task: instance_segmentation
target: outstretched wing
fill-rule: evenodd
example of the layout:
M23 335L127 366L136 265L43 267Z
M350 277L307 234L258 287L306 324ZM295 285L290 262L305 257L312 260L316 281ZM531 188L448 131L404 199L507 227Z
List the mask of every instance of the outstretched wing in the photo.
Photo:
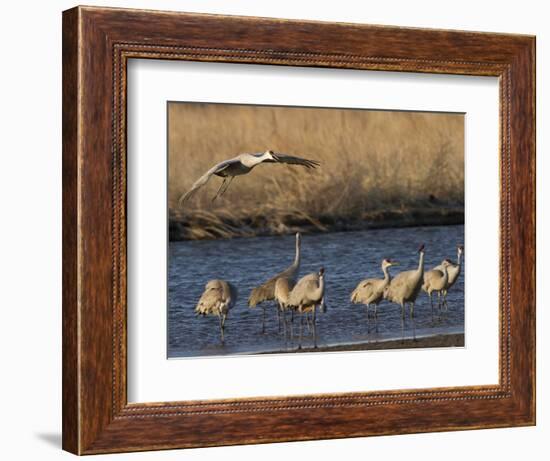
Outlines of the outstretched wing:
M249 307L255 307L263 302L268 301L274 300L275 296L275 286L278 279L285 275L283 272L272 277L261 285L252 289L248 299L248 303Z
M320 162L313 160L306 159L299 157L289 155L280 153L273 153L272 155L274 159L273 162L278 163L282 163L300 165L304 166L307 168L315 168L320 165Z
M239 161L236 159L231 159L219 163L211 168L194 183L189 191L188 191L180 197L178 202L180 206L184 203L201 187L207 183L211 176L224 170L234 163Z
M282 278L289 279L293 279L296 272L296 267L291 266L274 276L269 279L261 285L252 289L249 297L248 302L249 307L254 307L259 304L263 302L273 300L275 297L275 287L277 280Z

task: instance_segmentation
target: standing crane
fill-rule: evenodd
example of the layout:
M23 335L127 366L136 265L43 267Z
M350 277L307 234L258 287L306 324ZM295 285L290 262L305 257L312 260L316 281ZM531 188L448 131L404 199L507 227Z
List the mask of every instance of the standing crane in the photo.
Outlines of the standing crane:
M423 283L424 267L424 256L425 248L423 243L418 250L419 256L419 261L417 269L402 272L398 274L391 280L389 285L384 289L384 298L401 306L402 319L405 316L405 304L410 304L410 310L409 312L411 319L414 315L414 307L417 296L421 289Z
M462 256L464 252L464 247L461 245L457 245L457 265L451 262L447 268L448 275L448 279L447 283L445 287L442 291L443 298L443 302L448 310L447 298L447 294L449 289L455 284L459 277L461 272L462 260ZM434 268L435 269L441 270L441 265Z
M429 296L431 308L433 314L433 300L432 295L435 291L438 296L438 306L441 310L441 294L442 292L448 284L448 275L449 277L448 269L452 263L449 259L445 259L439 266L429 271L425 272L422 288ZM442 301L445 305L445 300Z
M398 265L398 261L393 261L389 259L384 259L381 264L382 271L384 275L384 279L366 279L360 282L352 293L350 299L352 303L356 304L360 303L366 305L367 315L367 319L369 314L369 307L373 304L375 319L377 315L377 306L383 298L384 291L389 285L391 281L391 276L388 269L392 266Z
M203 292L195 308L195 312L197 316L217 315L219 319L221 343L224 344L224 336L225 322L230 309L234 307L238 295L236 287L232 284L223 280L212 280L207 283Z
M286 269L272 277L261 285L252 289L248 300L248 304L251 309L261 304L263 309L262 324L262 333L265 333L265 321L266 309L265 302L275 300L275 284L279 278L284 278L288 279L290 283L294 282L298 276L300 264L301 234L296 232L295 249L295 255L294 262ZM280 312L277 310L278 316L280 325Z
M316 312L317 305L320 305L322 313L326 311L326 307L324 298L325 294L325 284L324 275L325 271L322 266L318 273L311 273L301 278L294 287L290 293L288 302L290 306L300 313L300 334L299 349L301 349L303 330L303 316L311 312L313 326L314 348L317 348Z
M293 335L293 331L292 327L294 315L294 308L293 310L289 303L290 293L294 284L289 278L285 277L281 277L276 280L274 291L274 295L276 302L277 300L279 315L283 317L284 333L286 338L287 332L287 325L286 312L290 310L291 314L290 325L290 334L291 340Z

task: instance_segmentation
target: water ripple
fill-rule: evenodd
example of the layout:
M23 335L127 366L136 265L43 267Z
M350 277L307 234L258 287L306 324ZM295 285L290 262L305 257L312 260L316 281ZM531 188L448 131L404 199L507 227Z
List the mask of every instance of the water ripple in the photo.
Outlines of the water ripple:
M261 334L262 308L249 309L246 303L250 290L290 264L294 257L294 236L223 240L170 242L169 247L168 314L168 357L183 357L251 353L296 348L296 342L291 343L278 333L276 310L273 304L268 305L267 334ZM448 295L449 311L438 312L432 317L429 301L424 292L420 295L415 308L416 315L414 323L409 319L402 323L399 306L385 302L380 304L378 321L367 321L364 306L351 304L348 297L359 281L368 277L381 277L380 263L383 258L397 259L401 264L393 272L415 268L418 262L417 249L420 243L426 243L426 269L439 264L444 257L456 260L456 245L464 242L464 226L440 226L304 235L302 241L302 258L301 275L317 271L322 265L326 270L326 297L329 308L326 313L318 315L319 345L327 345L384 339L398 338L416 333L464 331L464 278L462 274ZM194 308L207 281L215 278L227 279L238 287L239 298L226 323L225 345L220 345L218 319L214 317L195 317ZM305 338L304 344L311 343L311 338Z

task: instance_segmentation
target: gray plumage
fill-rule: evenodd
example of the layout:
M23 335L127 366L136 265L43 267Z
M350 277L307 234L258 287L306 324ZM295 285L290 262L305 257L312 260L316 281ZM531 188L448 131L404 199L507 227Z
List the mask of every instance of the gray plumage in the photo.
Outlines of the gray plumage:
M278 304L281 311L286 311L289 307L289 301L290 293L294 285L292 280L286 277L281 277L276 280L274 291L274 297Z
M317 348L316 312L317 305L320 305L322 311L326 311L325 300L325 291L324 268L321 268L318 273L311 273L301 278L290 292L288 300L288 305L293 309L300 313L300 334L299 349L301 347L303 328L303 316L312 313L312 319L314 343L314 347Z
M196 315L214 315L218 316L220 324L220 332L222 344L224 341L224 337L225 321L230 310L235 305L238 295L236 287L232 284L223 280L211 280L206 284L205 289L200 298L195 308Z
M286 269L272 277L261 285L252 289L248 299L248 306L251 308L255 308L256 306L266 302L275 300L275 287L276 283L279 278L286 278L293 284L298 275L300 264L301 233L296 233L295 248L295 258L293 263ZM262 332L265 332L265 326L266 308L263 304L262 321ZM279 330L281 322L280 311L278 308L277 311L279 322Z
M180 207L184 203L200 188L206 184L213 175L222 177L223 181L213 200L225 193L234 177L249 173L253 168L261 163L280 163L303 166L309 169L315 168L321 164L317 161L275 152L269 150L263 153L244 153L230 159L221 162L213 166L192 185L191 189L181 196L179 200Z
M384 291L391 281L391 275L389 272L389 267L399 264L398 263L389 259L384 259L381 265L382 271L384 275L384 279L376 279L372 278L361 281L353 291L350 297L351 302L355 304L365 304L367 307L367 316L369 307L374 304L375 314L377 313L377 306L383 298Z
M433 301L432 294L435 292L438 296L438 304L441 308L441 294L447 285L448 283L448 269L450 264L452 264L448 259L444 259L440 265L433 269L424 273L422 289L427 293L430 299L430 304L433 310ZM444 304L447 304L444 299Z
M281 277L276 280L274 291L274 297L277 303L279 320L282 318L285 337L287 333L287 312L291 310L290 327L290 335L292 338L292 326L294 315L292 308L289 304L290 293L294 286L294 284L292 280L286 277Z
M459 277L461 272L462 260L462 256L464 252L464 247L461 245L457 245L457 264L453 264L451 260L447 268L448 276L448 280L446 285L442 291L443 299L445 304L447 304L447 294L450 288L455 284ZM440 270L442 269L441 265L434 268Z
M271 301L275 299L275 284L279 278L286 278L293 283L297 278L299 270L301 257L301 234L296 232L295 251L295 258L293 263L288 267L259 286L252 289L248 301L249 307L253 308L266 301Z
M301 278L291 291L289 297L288 304L301 312L320 304L323 300L325 287L324 280L324 268L321 268L319 273L311 273Z
M420 253L418 268L415 270L411 270L399 273L394 277L384 291L384 298L401 306L402 316L404 316L405 308L406 303L410 305L410 316L414 316L414 304L423 284L424 266L424 244L419 249L419 255Z

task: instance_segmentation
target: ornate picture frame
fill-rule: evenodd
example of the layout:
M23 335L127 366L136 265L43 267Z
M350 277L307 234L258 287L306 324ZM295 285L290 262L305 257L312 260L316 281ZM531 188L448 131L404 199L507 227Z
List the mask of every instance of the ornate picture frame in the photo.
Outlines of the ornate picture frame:
M348 24L88 7L76 7L63 13L63 449L78 454L86 454L379 435L531 425L535 424L535 38L531 36ZM269 397L151 403L127 403L127 289L126 152L127 62L131 58L373 70L499 77L500 98L500 202L499 385Z

